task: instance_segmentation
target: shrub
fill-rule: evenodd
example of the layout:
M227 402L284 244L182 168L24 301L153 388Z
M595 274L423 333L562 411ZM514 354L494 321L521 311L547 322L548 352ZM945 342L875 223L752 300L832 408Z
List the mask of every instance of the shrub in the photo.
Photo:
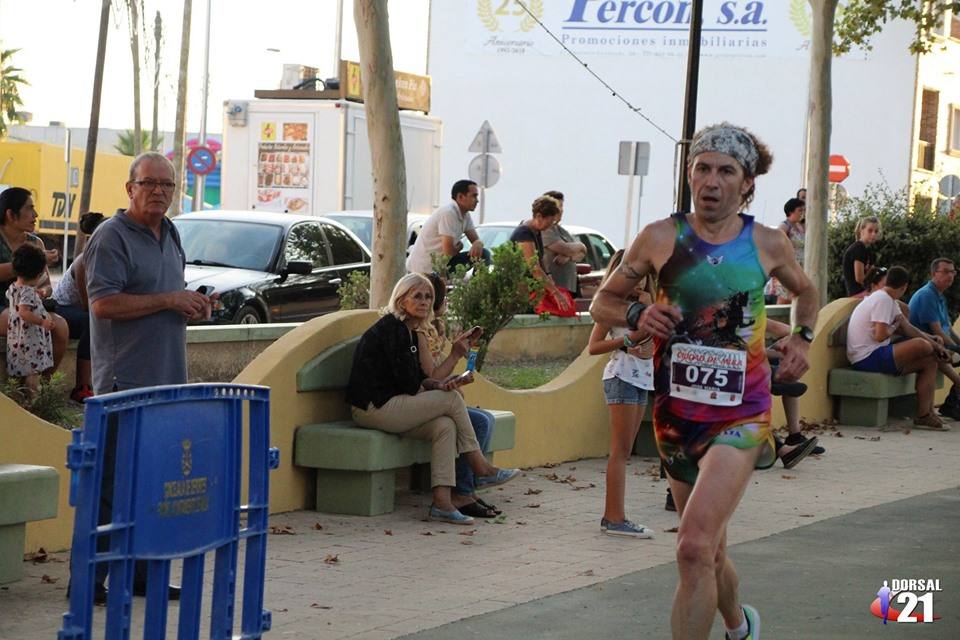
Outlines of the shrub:
M476 369L481 370L490 342L496 333L508 324L516 314L528 311L531 306L531 291L539 298L545 289L540 281L530 275L530 270L536 258L525 259L520 249L513 242L507 242L493 249L492 264L488 269L480 260L473 262L473 274L466 278L467 266L459 265L454 273L452 288L448 294L448 330L453 333L474 326L481 326L484 331L479 347Z
M11 398L29 412L48 422L69 428L79 422L82 423L82 418L78 419L77 412L70 409L67 398L68 392L64 383L64 375L60 372L55 372L49 380L41 379L35 394L31 395L28 389L21 385L21 380L16 378L8 378L3 389L4 394Z
M344 310L365 309L369 307L370 276L367 272L360 270L356 270L351 272L340 286L338 291L340 298L340 308Z
M960 222L945 216L940 216L925 209L916 209L910 205L906 189L895 191L885 184L870 184L862 196L850 198L840 205L837 217L830 225L828 231L828 262L830 266L828 280L828 292L830 300L845 297L842 269L842 257L845 250L854 240L853 229L858 218L875 214L881 221L881 235L874 247L879 265L889 267L896 265L904 266L911 275L911 282L904 300L908 301L910 295L929 280L929 265L934 258L944 256L958 261L957 249L960 245ZM945 292L951 318L955 318L960 308L960 291L955 285Z

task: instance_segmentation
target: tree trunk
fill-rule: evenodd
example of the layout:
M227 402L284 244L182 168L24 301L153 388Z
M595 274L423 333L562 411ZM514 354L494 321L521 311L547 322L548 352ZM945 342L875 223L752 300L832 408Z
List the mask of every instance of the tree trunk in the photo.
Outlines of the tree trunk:
M811 131L807 162L806 237L804 255L805 271L817 288L821 306L827 303L828 246L827 242L829 186L828 182L830 143L832 124L831 112L832 108L832 49L835 14L838 0L808 0L812 9L813 18L811 38L810 69L810 99L808 110Z
M140 48L139 33L140 25L138 0L127 0L129 23L131 54L132 52L133 80L134 126L134 139L133 143L134 157L142 152L142 128L140 108L140 78L141 74L140 61Z
M185 170L185 123L187 88L187 78L189 55L192 0L184 0L177 99L175 129L173 144L174 158L173 163L175 168L177 187L175 191L176 194L170 216L175 217L181 213L183 200L187 185Z
M394 285L404 273L407 206L405 167L390 40L387 0L354 0L354 14L358 37L364 97L371 154L374 192L374 224L372 250L370 308L380 308L387 304Z
M162 32L162 20L160 11L156 11L154 30L154 67L153 90L152 128L151 137L151 150L155 151L159 150L158 110L161 62Z
M89 210L95 164L98 135L100 108L103 80L103 76L110 12L111 0L102 0L94 81L93 85L91 109L84 163L80 201L78 209L78 217ZM84 243L83 234L78 233L75 248L75 255L81 251Z

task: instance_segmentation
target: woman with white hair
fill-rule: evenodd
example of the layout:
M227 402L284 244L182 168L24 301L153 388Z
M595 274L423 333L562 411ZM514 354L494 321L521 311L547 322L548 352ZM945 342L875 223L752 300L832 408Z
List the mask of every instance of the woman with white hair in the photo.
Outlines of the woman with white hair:
M364 333L355 352L346 397L351 406L352 418L357 425L399 435L432 441L431 478L433 501L429 511L429 519L468 526L474 519L461 513L451 501L451 489L455 484L455 459L462 453L484 488L506 483L519 475L519 469L499 469L488 462L480 449L463 398L455 389L474 380L471 373L448 376L441 380L426 377L421 366L416 328L432 319L434 292L432 284L424 275L413 273L402 277L395 286L384 315Z

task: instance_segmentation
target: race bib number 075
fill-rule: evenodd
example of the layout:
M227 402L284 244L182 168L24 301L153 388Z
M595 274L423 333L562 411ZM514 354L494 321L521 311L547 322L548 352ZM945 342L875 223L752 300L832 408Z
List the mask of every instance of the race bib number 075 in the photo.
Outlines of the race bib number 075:
M720 348L689 344L675 344L672 346L670 396L700 403L721 406L735 406L741 404L744 387L746 367L746 352L738 350Z

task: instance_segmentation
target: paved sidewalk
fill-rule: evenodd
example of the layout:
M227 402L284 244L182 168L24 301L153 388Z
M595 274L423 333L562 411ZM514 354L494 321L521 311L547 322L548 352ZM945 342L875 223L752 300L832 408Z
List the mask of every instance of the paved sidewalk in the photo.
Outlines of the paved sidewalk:
M423 521L429 497L406 493L399 495L397 511L372 519L301 512L277 515L270 520L277 530L293 533L270 536L265 606L273 611L274 628L267 638L349 638L360 640L398 637L586 587L601 589L622 577L673 562L676 516L662 509L666 483L658 480L655 460L635 458L628 469L628 517L655 529L657 538L645 541L607 537L599 533L605 460L594 459L529 470L518 480L484 497L502 507L508 516L502 524L484 522L469 528ZM828 453L820 459L807 459L794 469L757 472L729 530L730 545L761 539L870 508L960 485L960 424L945 433L841 427L820 437ZM55 554L50 562L26 565L26 579L0 588L0 639L54 638L67 603L64 597L68 573L65 554ZM928 534L956 541L956 523L926 509L914 517L928 519ZM854 540L876 525L853 518L829 534ZM843 565L822 567L814 582L831 583L845 578ZM537 637L500 623L497 627L501 638ZM809 589L784 578L780 595L789 599L791 589ZM650 597L652 587L637 582L638 596ZM798 610L795 624L803 624L808 613ZM467 637L436 630L434 637ZM873 551L863 550L864 562L874 562ZM675 569L666 565L657 569L667 576ZM897 531L911 531L900 522ZM814 558L821 549L807 549ZM956 563L955 555L942 561ZM571 619L579 614L567 608Z

